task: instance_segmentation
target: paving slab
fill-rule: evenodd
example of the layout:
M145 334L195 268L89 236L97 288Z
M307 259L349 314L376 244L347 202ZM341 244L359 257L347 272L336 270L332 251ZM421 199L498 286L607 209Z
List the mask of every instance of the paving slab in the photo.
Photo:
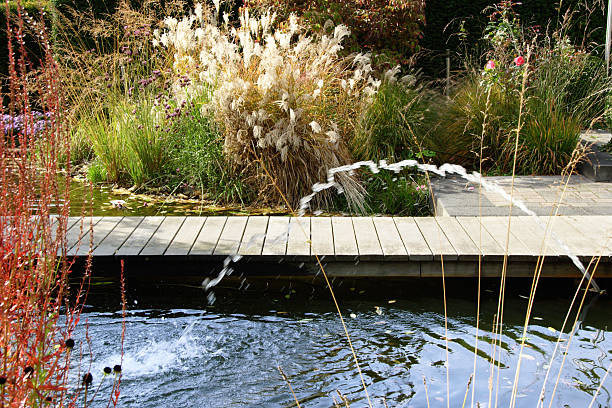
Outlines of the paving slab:
M485 181L496 184L508 194L513 190L514 199L523 202L528 209L540 217L553 214L570 216L575 215L612 215L612 183L593 181L582 175L573 175L569 178L558 176L516 176L512 188L512 178L504 176L484 177ZM479 186L468 182L458 177L451 176L444 178L432 178L432 188L437 216L509 216L509 202L498 193L483 189L479 192ZM512 216L529 215L513 205Z

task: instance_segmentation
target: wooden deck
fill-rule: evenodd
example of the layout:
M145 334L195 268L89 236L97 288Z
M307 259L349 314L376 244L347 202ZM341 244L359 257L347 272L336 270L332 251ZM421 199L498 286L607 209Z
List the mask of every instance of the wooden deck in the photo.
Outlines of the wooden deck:
M69 219L67 234L68 256L85 256L91 248L95 260L125 258L145 260L171 260L175 262L218 262L230 255L240 255L250 262L277 263L281 262L314 264L318 255L330 276L441 276L443 262L446 276L477 276L481 257L480 270L483 276L498 276L507 247L509 263L508 276L531 276L539 254L546 255L543 276L573 277L582 275L568 258L562 245L548 235L546 240L544 230L532 217L512 216L509 240L506 246L508 217L422 217L306 217L302 218L255 216L249 217L203 217L156 216L152 217L98 217ZM571 251L587 263L594 256L603 256L595 277L612 277L612 216L560 216L550 219L550 229ZM549 217L539 217L544 226L549 222Z

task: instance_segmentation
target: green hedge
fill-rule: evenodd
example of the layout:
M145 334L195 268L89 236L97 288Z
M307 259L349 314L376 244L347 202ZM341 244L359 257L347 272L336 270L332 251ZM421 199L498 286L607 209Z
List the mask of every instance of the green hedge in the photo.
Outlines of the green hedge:
M464 23L466 39L465 43L470 47L476 46L488 21L488 13L483 13L484 9L499 2L499 0L426 0L425 16L426 23L420 45L425 49L431 51L421 61L424 72L435 77L443 77L445 70L445 49L451 49L453 68L461 68L457 53L463 51L463 46L458 36L453 34L458 32L462 19ZM557 9L559 0L524 0L516 9L525 25L541 25L541 32L545 31L547 27L554 29L559 19L568 9L576 11L573 18L573 27L569 34L575 44L582 44L583 33L587 24L585 10L581 7L585 0L563 0L560 15ZM592 14L587 28L589 32L586 40L591 43L605 44L605 13L600 9Z

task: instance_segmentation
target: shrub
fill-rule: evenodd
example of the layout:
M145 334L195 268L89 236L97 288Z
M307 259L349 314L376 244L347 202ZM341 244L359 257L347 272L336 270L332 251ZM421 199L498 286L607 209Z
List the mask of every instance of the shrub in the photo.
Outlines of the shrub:
M174 51L174 70L179 77L175 86L177 99L188 98L190 94L197 94L205 83L213 87L211 107L224 135L224 151L232 162L251 174L261 198L268 201L281 202L285 196L291 205L296 205L300 197L307 194L312 184L325 179L327 169L351 162L348 142L358 113L379 85L370 75L369 56L360 54L350 59L338 58L338 52L342 47L341 42L348 34L346 27L337 25L332 36L310 37L302 34L295 17L291 17L284 27L273 30L275 15L268 13L258 18L251 17L248 10L243 10L238 29L221 28L206 22L201 8L196 8L195 14L180 20L165 19L166 31L158 37L158 42ZM351 206L359 206L364 193L356 180L347 174L339 179Z
M520 147L517 159L519 174L545 174L558 173L569 164L576 146L581 127L590 127L602 120L605 110L605 99L612 83L605 73L605 69L588 51L576 49L563 34L563 27L549 36L541 36L536 32L529 33L522 29L510 3L504 3L494 10L494 16L484 35L491 46L485 57L488 61L485 68L469 69L455 91L445 119L447 133L434 141L434 145L451 144L455 156L466 156L466 162L474 167L479 164L498 173L509 173L512 169L515 137L519 123L519 111L522 100L523 106L519 136ZM526 88L522 88L522 75L526 75ZM481 140L483 145L482 158L480 154Z
M535 71L531 81L532 93L535 98L548 101L564 112L580 120L583 127L588 128L604 123L606 106L606 97L612 88L612 82L606 74L605 62L599 58L585 51L578 50L570 44L565 41L560 44L546 44L538 49Z
M106 181L117 181L121 179L125 173L124 167L125 163L124 141L115 117L108 117L98 114L87 120L83 120L79 125L80 129L89 139L96 157L97 162L103 167L107 178Z
M512 157L507 154L507 146L511 129L515 126L519 109L519 105L516 93L498 86L488 88L481 85L482 74L470 71L451 94L452 100L444 109L440 132L431 134L429 148L437 153L436 159L440 162L448 162L460 164L474 168L479 168L481 162L485 170L494 166L506 169L511 165ZM482 157L479 153L482 145Z
M464 62L459 54L465 48L475 53L482 44L481 38L483 29L488 23L487 15L482 10L500 1L484 0L467 1L463 0L426 0L425 17L426 23L420 43L422 48L431 52L419 61L419 65L426 74L443 78L445 65L444 61L446 48L451 50L452 71L464 69ZM564 15L571 15L571 22L564 30L571 42L582 47L594 43L603 44L605 40L606 10L606 3L602 1L574 0L551 1L547 0L520 1L516 8L524 18L524 26L554 31L560 26Z
M93 183L101 183L107 181L109 178L105 168L98 160L94 160L89 166L87 170L87 179Z
M383 83L360 119L352 143L353 150L360 159L367 160L375 160L386 159L392 161L397 161L415 157L421 153L430 133L438 130L439 116L440 106L444 104L444 100L425 86L418 85L414 76L408 75L397 81L393 75L389 75Z
M361 174L366 192L364 208L358 212L363 215L379 215L384 214L398 216L427 216L431 215L429 204L429 192L426 177L408 169L405 169L398 173L384 170L375 174L363 170ZM336 211L351 212L344 196L337 196L334 200L332 209Z
M94 152L90 140L81 127L76 127L69 130L70 134L70 160L72 165L75 165L87 162L93 158ZM61 163L65 163L66 156L64 154L60 161Z
M182 185L199 192L202 197L216 202L245 204L252 198L252 194L237 173L233 171L223 154L223 139L214 118L203 114L197 106L190 106L182 117L175 122L167 140L169 163L165 172L170 180L171 187L175 189Z
M429 207L429 191L426 185L427 183L423 175L416 174L408 170L405 170L399 173L384 171L376 174L364 175L367 194L366 197L366 204L367 212L371 214L387 214L399 216L426 216L431 215Z

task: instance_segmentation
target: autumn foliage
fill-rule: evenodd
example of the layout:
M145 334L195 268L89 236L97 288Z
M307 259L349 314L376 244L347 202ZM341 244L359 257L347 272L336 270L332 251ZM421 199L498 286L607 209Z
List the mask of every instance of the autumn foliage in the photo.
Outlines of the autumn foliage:
M0 121L0 393L0 407L72 406L77 396L68 397L68 371L73 341L67 341L79 319L80 296L72 297L72 302L67 301L70 266L63 256L66 252L66 231L69 212L68 177L59 174L59 158L69 156L69 144L62 123L62 99L57 77L57 68L42 23L38 31L45 52L41 61L36 61L37 69L28 61L24 38L25 27L36 27L37 21L18 7L14 20L8 24L9 77L5 87L9 90L8 104L0 102L0 112L4 118L20 118L23 126L12 126ZM41 128L34 126L40 115L34 111L41 111L48 119L47 125Z

